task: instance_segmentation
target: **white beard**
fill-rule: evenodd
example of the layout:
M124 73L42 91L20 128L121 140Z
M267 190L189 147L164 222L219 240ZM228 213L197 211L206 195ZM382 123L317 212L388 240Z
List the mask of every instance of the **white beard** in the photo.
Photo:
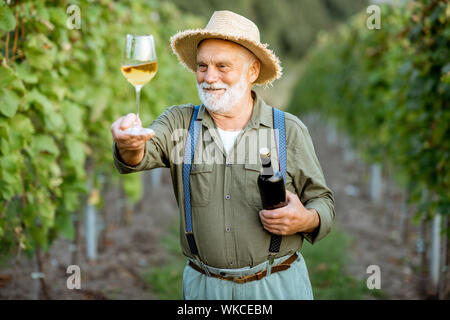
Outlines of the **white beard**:
M207 84L205 81L200 84L197 83L198 94L201 101L204 104L208 111L223 114L231 110L243 96L247 88L247 83L245 79L245 73L243 73L238 83L230 87L230 86L222 82L221 81L213 84ZM221 94L217 94L203 90L203 89L210 89L225 89L225 92Z

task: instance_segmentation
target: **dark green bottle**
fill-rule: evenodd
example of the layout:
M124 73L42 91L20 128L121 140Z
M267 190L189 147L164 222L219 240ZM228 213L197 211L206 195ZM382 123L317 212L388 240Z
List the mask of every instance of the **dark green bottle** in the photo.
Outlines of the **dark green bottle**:
M281 207L287 205L287 200L286 196L285 185L282 173L279 171L275 172L271 164L270 152L268 148L260 148L260 157L262 165L262 171L258 177L258 187L260 192L262 203L263 208L269 210Z

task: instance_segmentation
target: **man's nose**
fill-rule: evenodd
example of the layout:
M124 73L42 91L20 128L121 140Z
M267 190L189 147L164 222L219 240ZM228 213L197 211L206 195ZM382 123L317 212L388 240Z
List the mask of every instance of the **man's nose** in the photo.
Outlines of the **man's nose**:
M213 67L208 67L207 71L206 72L204 77L204 81L205 81L210 84L211 83L217 82L219 79L219 75L217 69Z

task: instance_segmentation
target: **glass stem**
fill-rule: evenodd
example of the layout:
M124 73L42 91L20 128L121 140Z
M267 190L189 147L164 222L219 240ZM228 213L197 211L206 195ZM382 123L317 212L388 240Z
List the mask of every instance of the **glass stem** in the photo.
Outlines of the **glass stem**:
M140 98L140 94L142 86L143 85L137 85L135 86L136 92L136 115L138 119L139 116L139 112Z

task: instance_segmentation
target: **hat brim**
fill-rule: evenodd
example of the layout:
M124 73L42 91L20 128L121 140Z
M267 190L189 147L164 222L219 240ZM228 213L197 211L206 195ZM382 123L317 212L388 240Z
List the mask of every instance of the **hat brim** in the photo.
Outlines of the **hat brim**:
M208 31L203 29L197 29L193 30L188 30L178 33L171 37L171 46L173 51L177 56L180 62L184 65L191 71L195 73L197 68L197 47L201 40L216 38L231 41L243 46L252 52L260 60L261 66L259 76L255 82L255 84L266 85L281 77L282 73L282 69L278 57L269 49L267 49L267 44L257 43L248 39L222 33Z

